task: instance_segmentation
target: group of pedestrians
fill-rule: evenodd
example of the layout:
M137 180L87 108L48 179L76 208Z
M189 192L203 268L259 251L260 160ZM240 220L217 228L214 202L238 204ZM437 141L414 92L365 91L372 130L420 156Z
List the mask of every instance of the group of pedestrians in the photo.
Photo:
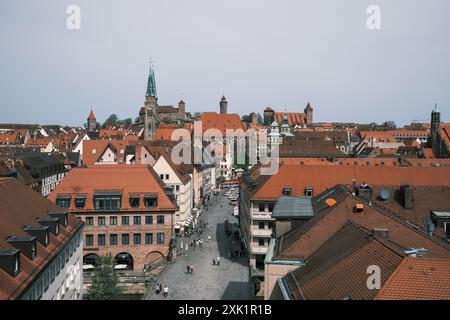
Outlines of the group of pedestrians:
M164 298L167 298L168 296L169 290L168 286L164 286L161 284L157 284L156 293L157 295L161 293Z
M201 239L193 240L191 242L191 247L193 247L194 251L196 247L199 247L201 250L203 247L203 238L199 238Z
M194 266L192 264L188 264L187 263L186 268L188 274L193 274L194 270Z

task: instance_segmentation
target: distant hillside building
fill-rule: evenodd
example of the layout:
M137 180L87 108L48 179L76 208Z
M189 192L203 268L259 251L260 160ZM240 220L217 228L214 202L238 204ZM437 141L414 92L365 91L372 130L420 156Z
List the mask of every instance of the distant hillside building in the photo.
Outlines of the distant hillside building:
M264 124L269 126L275 121L278 123L283 123L284 118L287 116L287 122L289 126L293 128L296 127L305 127L305 126L313 123L313 109L309 102L308 103L303 113L299 112L278 112L274 111L271 107L267 107L264 111Z

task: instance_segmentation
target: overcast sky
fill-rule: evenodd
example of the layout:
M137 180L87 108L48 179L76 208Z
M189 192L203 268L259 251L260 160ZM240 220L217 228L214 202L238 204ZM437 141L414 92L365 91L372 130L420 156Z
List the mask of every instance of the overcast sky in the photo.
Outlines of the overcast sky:
M428 120L435 101L439 104L444 121L450 118L450 1L446 0L275 0L127 0L0 0L0 122L82 125L92 106L99 122L103 122L109 114L116 113L120 118L137 117L145 95L149 57L153 58L156 68L156 78L160 104L177 104L182 94L189 111L219 111L219 98L224 93L229 102L229 113L261 112L269 104L278 110L302 111L309 100L313 106L315 121L351 121L364 122L392 120L402 124L415 120ZM81 7L81 30L68 30L66 9L71 3ZM381 8L381 30L368 30L366 8L373 3Z

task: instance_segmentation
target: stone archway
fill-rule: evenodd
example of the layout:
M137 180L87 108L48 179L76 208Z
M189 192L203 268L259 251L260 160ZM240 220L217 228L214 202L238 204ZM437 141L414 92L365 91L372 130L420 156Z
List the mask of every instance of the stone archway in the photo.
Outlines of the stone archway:
M160 263L163 261L164 261L165 257L161 252L157 251L151 251L153 252L148 253L145 260L147 265L152 265Z
M100 257L97 254L93 253L89 253L83 257L83 265L89 265L96 266L97 264L97 259Z
M127 265L127 270L133 270L134 268L134 260L130 253L124 252L123 252L116 255L115 260L116 265Z

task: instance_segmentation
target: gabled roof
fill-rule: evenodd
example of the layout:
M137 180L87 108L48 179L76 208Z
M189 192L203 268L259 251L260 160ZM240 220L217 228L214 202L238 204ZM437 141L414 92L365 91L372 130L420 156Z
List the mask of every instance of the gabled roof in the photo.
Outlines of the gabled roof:
M384 283L402 261L404 254L392 248L384 242L372 236L371 232L352 222L348 222L341 227L308 258L305 265L289 273L283 278L294 300L339 300L346 299L365 300L374 298L378 291L367 288L367 282L368 276L367 271L370 266L377 265L381 270L381 283Z
M450 258L450 245L439 239L430 236L404 219L391 212L369 204L353 195L342 186L337 186L331 190L327 191L313 199L313 203L315 211L314 217L303 224L277 239L275 251L275 260L283 260L302 261L306 259L326 241L327 241L332 234L349 221L360 225L369 230L374 228L389 229L389 239L398 244L406 248L425 248L429 251L427 256L438 258ZM357 204L362 204L364 208L363 213L357 213L353 210ZM331 198L337 203L326 201Z
M86 140L83 144L83 158L82 160L84 165L90 165L95 164L108 148L110 148L115 152L118 162L123 161L124 156L125 152L125 148L128 142L121 140Z
M170 155L165 152L163 152L159 157L155 164L161 159L161 158L165 160L166 162L172 169L177 176L180 181L184 184L188 183L191 179L190 175L184 169L184 168L174 164L171 159Z

